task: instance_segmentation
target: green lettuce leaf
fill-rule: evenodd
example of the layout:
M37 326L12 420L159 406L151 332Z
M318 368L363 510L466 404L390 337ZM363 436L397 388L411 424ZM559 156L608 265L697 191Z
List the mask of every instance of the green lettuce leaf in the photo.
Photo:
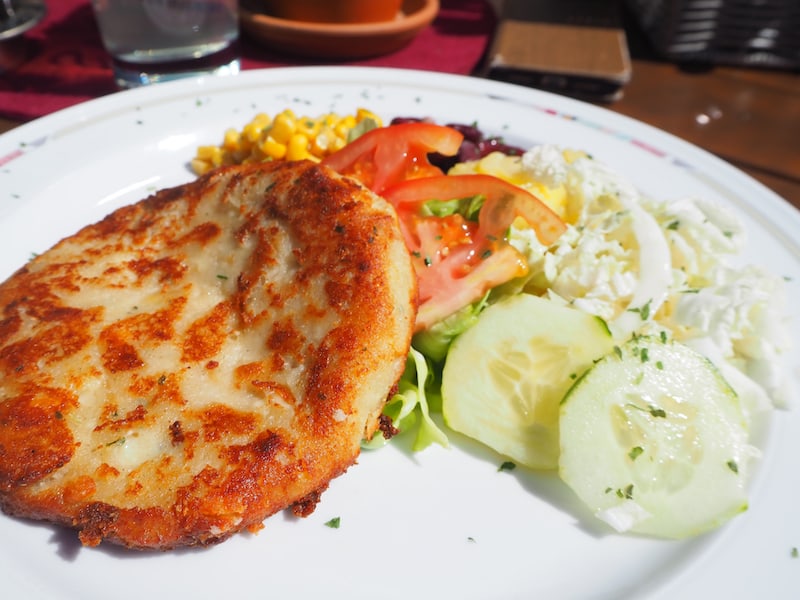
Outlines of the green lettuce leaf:
M431 394L430 388L438 389L433 372L425 356L420 352L412 347L409 353L405 370L398 384L398 392L389 400L383 412L392 419L393 425L400 431L400 435L416 430L416 436L412 447L415 452L423 450L434 443L446 447L450 446L448 438L431 417L431 402L434 410L440 410L441 403L440 396L434 390ZM386 440L381 435L376 435L362 446L366 448L376 448L385 444Z
M471 327L477 320L479 315L487 305L490 291L480 301L466 306L439 322L433 325L430 329L419 332L414 336L413 345L427 357L436 363L443 362L452 341L459 335Z

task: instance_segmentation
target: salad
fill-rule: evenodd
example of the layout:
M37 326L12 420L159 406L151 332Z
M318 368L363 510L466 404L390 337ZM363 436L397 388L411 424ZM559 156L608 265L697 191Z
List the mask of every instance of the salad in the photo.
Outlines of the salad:
M320 143L327 118L303 119L306 147L281 134L295 157L316 160L362 183L394 204L419 282L419 314L405 373L384 411L400 434L414 436L414 450L421 451L431 444L449 445L449 430L461 432L496 450L510 464L557 472L596 515L614 529L671 538L689 537L717 526L747 508L747 479L758 452L750 431L761 414L785 403L788 393L781 357L789 347L781 321L784 311L783 279L755 266L736 263L746 235L736 216L700 198L656 199L643 196L625 178L578 149L544 145L523 149L507 146L498 138L486 137L474 126L442 126L423 119L401 118L386 126L370 111L362 111L330 151ZM262 151L264 160L287 159L277 151L269 123L256 135L249 131L252 149L220 162L245 162ZM372 439L365 447L379 447L385 439ZM216 149L199 149L197 161Z

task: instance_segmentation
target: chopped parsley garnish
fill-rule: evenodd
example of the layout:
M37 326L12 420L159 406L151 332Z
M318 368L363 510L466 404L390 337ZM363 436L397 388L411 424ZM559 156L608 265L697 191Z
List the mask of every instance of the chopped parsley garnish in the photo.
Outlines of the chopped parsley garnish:
M513 462L509 461L505 461L498 467L498 471L511 471L515 469L517 465Z
M729 460L726 464L730 470L734 473L738 474L739 470L737 462L733 460Z
M625 499L633 499L633 484L630 484L624 488L617 488L616 490L612 487L607 487L604 491L606 494L614 492L617 497Z
M631 449L628 454L628 455L631 460L636 460L644 451L642 447L638 446L632 448Z
M639 313L641 320L645 321L649 318L650 314L651 304L652 300L648 300L642 307L636 308L632 308L626 309L630 312Z
M330 527L328 528L338 529L340 526L340 517L335 517L326 522L325 521L325 526Z
M629 499L633 499L633 484L630 484L624 488L615 490L616 495L620 498Z
M627 406L639 410L649 412L653 417L662 418L666 418L667 415L665 410L659 407L654 405L648 405L647 409L632 403L627 403Z

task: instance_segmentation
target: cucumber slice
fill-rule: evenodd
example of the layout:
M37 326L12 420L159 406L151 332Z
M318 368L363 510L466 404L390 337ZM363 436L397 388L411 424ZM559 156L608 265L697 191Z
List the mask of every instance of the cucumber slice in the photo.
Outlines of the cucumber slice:
M685 345L642 337L633 339L595 365L570 389L561 406L561 443L560 476L598 516L619 531L631 531L667 538L682 538L702 533L719 525L747 508L746 488L748 461L755 451L748 443L748 430L736 394L708 360Z
M611 335L603 320L575 309L531 295L519 294L504 299L486 309L474 325L455 340L448 353L442 376L442 412L447 425L523 465L534 468L555 469L558 465L559 441L559 403L576 378L614 347Z

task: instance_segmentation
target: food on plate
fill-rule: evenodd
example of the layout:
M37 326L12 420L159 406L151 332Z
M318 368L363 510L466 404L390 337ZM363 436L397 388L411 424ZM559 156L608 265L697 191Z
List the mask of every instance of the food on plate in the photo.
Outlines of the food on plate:
M457 154L449 155L435 153L430 156L430 161L436 166L445 171L449 171L455 165L478 160L490 154L495 154L509 157L521 155L525 152L523 148L509 144L500 136L492 135L486 135L476 124L448 123L444 125L458 132L464 137ZM432 119L413 117L396 117L391 120L390 125L409 123L427 122L432 123Z
M407 247L411 253L419 283L419 307L416 330L425 330L479 299L492 288L526 274L525 258L507 241L506 230L518 219L532 229L544 245L551 243L566 229L563 221L535 196L498 178L482 175L446 176L428 160L429 154L452 155L458 153L464 137L455 129L425 122L409 122L368 131L340 151L324 159L323 163L343 174L354 177L388 200L397 210Z
M599 398L592 411L560 408L573 385L583 399L609 393L594 361L609 365L620 349L648 336L663 341L657 351L671 355L660 362L672 364L692 351L714 364L714 377L706 378L710 390L731 388L719 397L738 437L731 441L739 475L732 487L715 489L716 480L700 468L687 469L687 481L674 482L669 468L651 471L661 484L674 484L670 497L649 496L636 522L621 526L632 514L583 493L587 506L619 530L630 529L668 538L695 534L732 516L746 504L748 461L754 457L753 425L772 408L785 402L788 386L782 358L789 346L783 327L784 280L758 267L739 263L746 235L736 216L713 202L697 198L657 199L646 196L627 179L584 151L542 143L524 151L471 125L440 126L426 118L394 117L389 127L365 127L349 136L349 143L321 161L379 193L395 207L419 284L419 310L405 371L384 411L401 435L415 430L415 451L434 443L448 446L448 429L460 431L521 464L538 469L558 470L577 492L581 469L594 469L593 460L616 453L607 436L595 436L584 448L574 415L592 414L601 421L613 407ZM695 522L668 517L673 505L703 494L707 496ZM722 425L698 428L698 446L715 444ZM674 443L676 464L694 464L690 449ZM684 399L699 415L709 408L692 396ZM561 421L564 411L572 416L568 436ZM630 483L617 484L623 499ZM673 387L675 381L662 377L659 381ZM682 399L683 390L677 387L671 392ZM625 423L636 436L635 422Z
M279 162L228 167L117 210L37 256L0 285L0 370L0 505L7 513L77 527L81 541L91 547L105 540L135 548L163 549L216 543L244 529L256 531L266 517L289 506L299 515L308 514L330 481L355 463L362 440L375 434L385 402L405 366L416 310L416 281L393 208L356 182L312 162Z
M190 164L196 174L201 175L215 168L235 164L259 163L271 160L300 160L305 159L317 162L342 148L362 132L382 125L380 118L369 110L361 108L353 114L343 115L329 113L315 117L299 116L291 109L285 109L272 117L265 113L259 113L240 129L230 128L225 131L221 145L200 145Z
M585 154L544 145L535 147L520 157L490 157L457 166L451 172L484 172L494 166L497 176L523 183L533 180L541 197L566 219L568 230L547 247L527 228L513 224L508 234L509 242L527 258L528 274L513 285L494 289L476 310L464 312L467 325L452 317L440 333L449 345L444 352L444 370L467 371L470 367L453 364L468 354L459 351L459 341L465 338L476 346L481 343L468 334L492 315L491 309L523 292L604 320L618 348L647 335L670 341L670 352L696 351L712 362L719 375L697 384L710 394L721 377L736 397L726 396L729 422L697 429L696 445L690 449L676 442L683 433L679 429L659 430L673 445L675 465L693 465L692 449L717 447L719 432L727 427L741 435L730 440L736 455L736 463L739 475L727 489L699 468L685 471L686 480L670 479L676 469L650 470L664 496L642 494L643 505L627 502L621 510L607 508L621 499L613 494L598 502L596 496L579 494L594 513L620 530L630 507L647 506L628 529L662 537L692 536L720 523L744 509L751 461L759 454L752 449L754 423L785 401L787 381L781 358L790 346L780 322L785 314L783 279L755 266L737 264L745 233L735 216L714 203L694 198L655 200L640 193L627 179ZM581 397L594 409L563 423L563 411L557 415L560 438L558 464L562 478L580 491L580 469L602 471L607 456L615 454L609 436L582 437L564 429L575 426L575 419L586 416L586 430L596 428L606 414L608 390L587 375L580 383ZM695 520L670 517L675 503L684 502L683 508L700 495L705 498ZM664 378L673 398L685 401L689 413L702 410L697 397L689 395L671 379ZM475 420L485 419L468 395L450 394L442 383L443 405L449 409L466 399ZM499 425L479 429L475 438L489 445ZM634 421L622 421L617 434L639 435ZM504 420L502 426L524 435L520 421ZM539 390L531 389L529 403L546 398ZM530 435L527 450L536 453L538 438ZM608 352L603 362L612 361L617 352ZM633 481L613 488L625 492ZM413 344L421 348L419 333ZM637 482L640 493L648 487Z
M576 378L613 349L614 341L604 320L579 310L529 294L522 293L506 297L489 306L483 311L475 324L454 340L442 372L442 413L448 427L480 441L519 464L538 469L556 469L559 461L559 406L564 395Z
M563 185L556 185L552 187L543 182L541 177L537 176L528 169L519 155L510 155L497 151L493 151L478 158L456 163L448 170L448 174L454 175L473 174L481 174L494 176L526 190L537 196L546 204L560 217L572 222L574 215L567 215L567 193ZM564 149L564 158L571 162L585 154Z
M565 396L561 412L562 449L560 463L561 477L598 516L618 531L630 531L678 539L699 534L723 523L747 508L747 484L750 459L757 453L748 441L748 427L735 392L708 359L685 345L654 337L636 337L621 345L591 368Z
M463 142L463 135L454 129L427 122L417 122L374 128L364 132L340 150L325 158L322 162L340 173L357 179L377 193L382 193L394 185L413 179L442 175L442 170L430 162L429 155L434 154L455 155Z
M509 243L507 232L514 222L521 222L544 245L552 244L565 230L565 223L539 199L522 189L497 178L483 175L454 175L417 178L397 184L382 193L397 209L407 246L411 252L419 283L419 309L416 326L417 331L428 330L466 306L478 301L493 288L525 275L528 269L525 258Z

